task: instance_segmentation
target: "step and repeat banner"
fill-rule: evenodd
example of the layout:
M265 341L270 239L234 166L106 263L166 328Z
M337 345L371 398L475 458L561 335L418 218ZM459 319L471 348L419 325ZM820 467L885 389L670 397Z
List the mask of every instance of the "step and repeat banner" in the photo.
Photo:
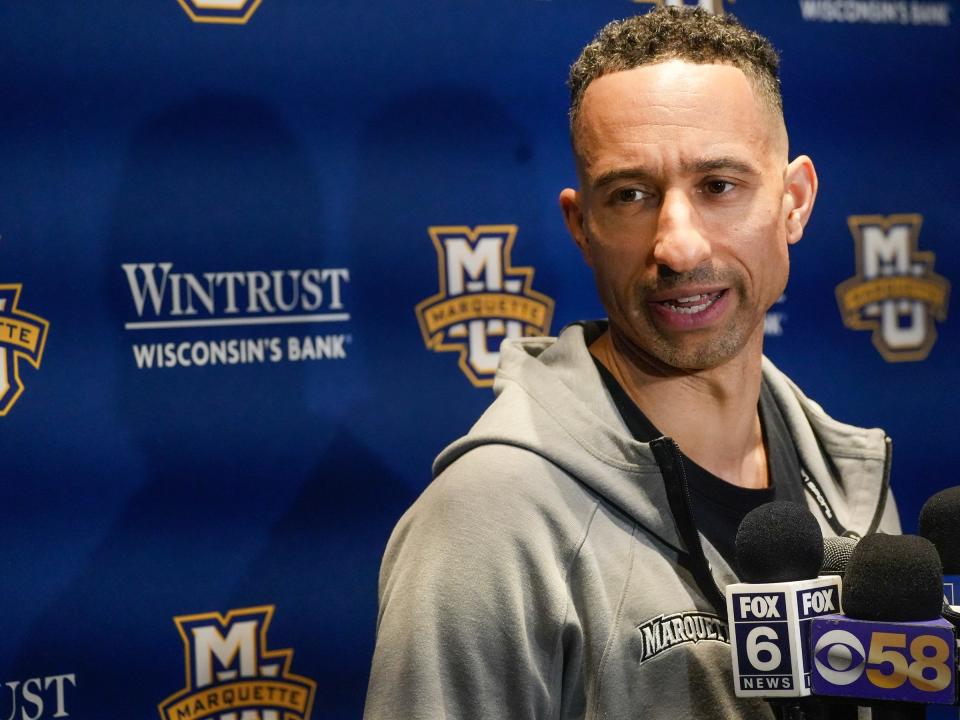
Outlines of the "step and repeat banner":
M653 7L628 0L462 0L419 4L397 0L107 0L95 4L50 0L0 5L0 579L0 717L277 720L360 717L373 645L379 560L393 524L428 483L434 454L464 432L489 402L499 343L506 336L555 333L569 321L602 316L590 273L563 227L556 195L575 180L567 136L565 72L581 48L605 22ZM813 156L822 188L806 237L793 249L791 285L766 318L767 353L839 419L887 429L894 441L893 481L908 530L926 496L957 481L958 319L949 290L960 274L955 186L960 150L960 20L957 2L854 0L701 1L712 12L733 12L780 47L791 152Z

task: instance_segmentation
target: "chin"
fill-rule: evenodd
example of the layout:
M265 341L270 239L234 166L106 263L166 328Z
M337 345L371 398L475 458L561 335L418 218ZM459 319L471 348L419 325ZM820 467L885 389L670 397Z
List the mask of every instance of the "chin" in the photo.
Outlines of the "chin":
M655 349L653 355L667 366L686 372L693 372L709 370L719 367L740 355L743 351L746 343L740 338L727 337L713 340L709 342L681 345L666 343Z

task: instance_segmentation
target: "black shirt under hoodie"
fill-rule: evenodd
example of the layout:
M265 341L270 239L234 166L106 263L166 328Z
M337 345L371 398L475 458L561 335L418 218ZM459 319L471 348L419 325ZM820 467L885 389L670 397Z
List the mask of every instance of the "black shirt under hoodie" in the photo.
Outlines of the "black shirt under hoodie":
M735 555L735 537L741 521L749 511L767 502L781 500L805 504L799 458L781 413L773 398L766 381L762 381L758 407L763 437L767 449L769 486L762 489L751 489L739 487L722 480L682 454L692 498L694 516L699 530L719 552L733 569L739 573ZM594 357L594 363L624 422L636 440L647 443L663 435L629 397L607 368Z

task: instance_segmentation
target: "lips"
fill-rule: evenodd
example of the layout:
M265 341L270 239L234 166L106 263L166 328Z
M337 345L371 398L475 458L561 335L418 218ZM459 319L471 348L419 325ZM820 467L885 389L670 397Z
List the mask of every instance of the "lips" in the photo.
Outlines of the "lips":
M723 316L729 304L729 295L728 288L712 289L689 288L676 290L648 298L648 303L658 324L664 329L679 331L705 329L711 326Z
M705 311L716 302L725 291L721 290L716 292L708 293L700 293L688 296L665 300L659 303L669 310L680 314L693 315Z

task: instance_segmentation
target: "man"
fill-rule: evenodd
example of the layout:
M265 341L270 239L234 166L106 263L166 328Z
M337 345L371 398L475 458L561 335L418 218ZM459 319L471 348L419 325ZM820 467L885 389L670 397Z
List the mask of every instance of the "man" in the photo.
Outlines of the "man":
M568 228L593 272L609 321L571 325L556 339L528 339L504 344L495 388L498 398L466 437L447 448L434 463L435 480L394 530L383 561L377 641L366 709L366 718L757 718L771 714L763 701L735 699L721 588L736 580L733 538L740 520L751 508L775 498L807 503L827 533L900 530L884 478L889 455L883 431L856 429L830 419L762 356L764 315L785 289L789 246L799 240L813 207L818 183L812 162L805 155L788 162L775 53L767 41L726 18L671 7L606 26L571 68L571 129L580 188L562 190L560 202Z

